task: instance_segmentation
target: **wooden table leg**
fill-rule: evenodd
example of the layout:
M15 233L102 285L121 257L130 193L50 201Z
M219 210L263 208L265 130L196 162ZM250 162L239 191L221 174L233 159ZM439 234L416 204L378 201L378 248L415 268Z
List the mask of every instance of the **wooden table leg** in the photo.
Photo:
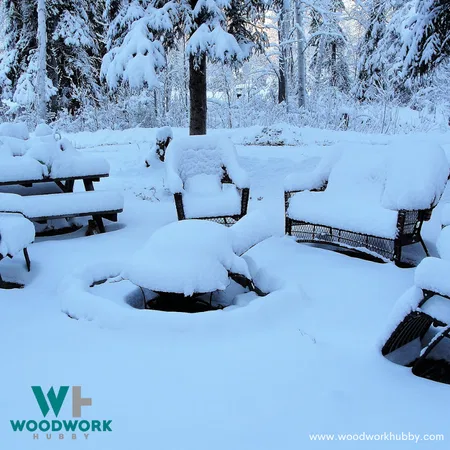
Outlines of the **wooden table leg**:
M27 248L24 248L23 250L24 256L26 263L26 265L27 267L29 273L31 269L31 263L28 252Z
M93 218L97 225L101 233L105 233L105 227L103 221L102 216L98 215L93 215Z
M83 181L85 188L86 191L94 191L94 188L93 181L89 179L83 179Z

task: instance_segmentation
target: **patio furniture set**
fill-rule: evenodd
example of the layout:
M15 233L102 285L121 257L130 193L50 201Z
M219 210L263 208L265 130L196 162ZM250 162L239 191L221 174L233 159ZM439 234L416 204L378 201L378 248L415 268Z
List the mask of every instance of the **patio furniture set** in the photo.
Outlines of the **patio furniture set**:
M405 266L404 247L419 243L428 257L417 267L414 294L417 306L403 317L381 352L391 359L400 358L400 363L411 365L415 374L450 383L450 365L436 358L430 365L431 354L450 340L450 309L441 299L450 300L450 288L447 281L450 268L450 225L443 230L439 249L442 259L431 258L421 234L423 223L429 220L445 189L449 172L448 162L442 148L431 145L426 149L413 145L403 153L392 146L370 146L370 152L359 145L331 146L312 171L292 174L285 179L285 233L300 242L336 246L344 250ZM166 189L172 194L179 222L156 231L145 246L123 272L123 277L162 296L193 301L205 294L225 289L231 279L260 295L264 294L255 285L241 256L249 247L269 236L263 232L249 244L237 245L228 230L242 230L241 223L246 223L249 230L258 228L251 214L247 215L250 196L250 184L247 173L239 164L234 146L227 137L194 136L173 139L171 129L165 128L158 132L156 142L145 162L148 167L155 162L164 164ZM101 230L105 231L102 218L117 221L117 214L123 210L123 198L116 193L103 191L94 192L93 183L109 175L109 167L104 159L78 154L66 141L45 135L30 140L29 150L20 155L2 155L0 146L0 186L22 185L27 186L44 182L56 184L62 192L58 194L22 196L10 193L0 194L0 259L23 251L29 268L30 262L26 248L35 238L34 229L30 221L38 221L91 215ZM55 147L52 157L43 162L40 156L40 147ZM447 314L443 317L426 308L437 297L441 306L438 310ZM406 357L403 348L411 343L419 357ZM76 180L82 180L86 192L72 192ZM193 253L199 255L196 264L186 262ZM158 256L148 260L148 254Z

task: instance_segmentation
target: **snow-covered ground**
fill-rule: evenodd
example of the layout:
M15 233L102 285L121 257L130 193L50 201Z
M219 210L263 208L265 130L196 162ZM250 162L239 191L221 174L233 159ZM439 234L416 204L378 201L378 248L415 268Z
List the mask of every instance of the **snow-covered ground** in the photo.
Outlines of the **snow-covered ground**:
M450 439L447 410L450 403L450 387L413 376L410 369L390 363L378 351L390 312L397 298L413 283L414 269L399 269L392 264L379 264L304 245L283 236L283 180L289 174L313 165L325 146L335 142L394 143L405 146L429 139L450 151L450 134L372 136L308 129L300 130L302 141L296 146L269 147L240 145L261 129L216 131L232 136L251 183L250 211L259 210L266 213L274 236L247 252L271 294L260 299L249 293L238 297L237 304L224 310L192 315L136 310L124 320L114 314L121 309L99 310L93 321L73 320L60 311L66 277L83 266L125 265L156 229L177 219L172 198L155 188L157 174L143 164L155 130L84 133L69 136L80 151L105 157L111 165L111 176L101 181L95 188L119 190L125 194L125 206L117 224L107 223L107 234L84 237L85 228L69 235L39 238L29 249L33 269L27 274L21 257L2 261L1 274L6 279L19 279L27 285L24 290L0 291L0 347L2 388L0 398L0 448L8 450L47 448L191 450L285 450L307 448L446 448ZM78 433L75 444L69 432L61 440L57 431L49 441L41 431L37 440L31 432L12 432L10 420L43 419L30 386L42 386L45 393L52 386L82 386L82 396L92 398L92 407L82 407L83 419L111 420L112 432ZM380 441L324 442L310 439L315 433L358 435L387 433L424 435L443 434L445 441ZM126 282L98 286L92 290L112 303L124 295L137 295ZM440 228L436 216L425 226L424 235L432 250ZM59 419L71 418L71 401L62 406ZM175 136L187 135L187 130L175 130Z

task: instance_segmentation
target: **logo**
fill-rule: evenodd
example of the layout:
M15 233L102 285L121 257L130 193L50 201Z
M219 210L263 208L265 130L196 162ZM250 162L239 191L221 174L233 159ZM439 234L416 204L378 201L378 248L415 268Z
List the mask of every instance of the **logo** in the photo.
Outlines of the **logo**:
M82 433L82 437L88 439L90 432L112 432L111 425L112 420L77 420L82 417L82 407L92 406L92 398L81 396L81 386L72 386L72 418L78 419L76 420L50 420L51 416L58 418L62 408L66 401L70 388L69 386L60 386L57 392L53 386L45 393L41 386L32 386L31 388L39 408L45 420L10 420L11 427L14 432L28 432L33 433L33 439L40 439L41 433L45 433L45 438L49 440L53 438L61 440L66 439L77 439L80 435L76 433Z

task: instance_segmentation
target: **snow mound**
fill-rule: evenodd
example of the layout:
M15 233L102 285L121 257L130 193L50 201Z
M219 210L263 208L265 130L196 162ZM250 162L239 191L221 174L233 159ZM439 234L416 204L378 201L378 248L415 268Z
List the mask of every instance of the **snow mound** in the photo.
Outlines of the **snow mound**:
M25 140L29 138L29 134L28 129L26 124L22 122L16 123L4 123L0 124L0 136L6 136L15 138Z
M251 212L230 227L230 231L232 235L233 243L233 249L236 254L241 255L250 249L250 248L275 234L273 225L267 216L261 211L256 210Z
M284 123L282 123L262 128L252 136L247 137L243 140L244 145L278 146L282 146L286 145L293 146L297 146L302 145L302 135L300 129Z
M167 141L169 139L173 139L173 132L171 127L167 126L158 129L156 133L156 141L163 142Z
M48 125L44 123L41 123L36 126L36 128L34 134L37 137L49 136L53 136L54 134L54 132L52 128Z
M7 151L10 155L15 156L22 156L26 153L28 149L28 145L29 141L24 140L13 137L5 136L0 136L0 146L3 147L3 151L0 147L0 153Z
M226 289L229 283L228 272L238 273L250 278L249 272L245 260L236 255L233 249L233 239L228 228L213 222L194 220L186 220L169 224L155 231L146 244L133 256L132 261L125 266L121 276L137 285L158 292L182 293L186 296L190 296L195 293L203 293Z
M450 260L450 226L447 226L447 227L443 229L440 233L440 234L436 243L437 249L439 254L442 259Z
M441 222L442 226L446 226L450 225L450 203L444 205L441 212Z
M0 253L4 258L8 255L13 256L21 251L34 241L35 235L35 228L32 222L25 218L20 214L1 213L0 216Z

